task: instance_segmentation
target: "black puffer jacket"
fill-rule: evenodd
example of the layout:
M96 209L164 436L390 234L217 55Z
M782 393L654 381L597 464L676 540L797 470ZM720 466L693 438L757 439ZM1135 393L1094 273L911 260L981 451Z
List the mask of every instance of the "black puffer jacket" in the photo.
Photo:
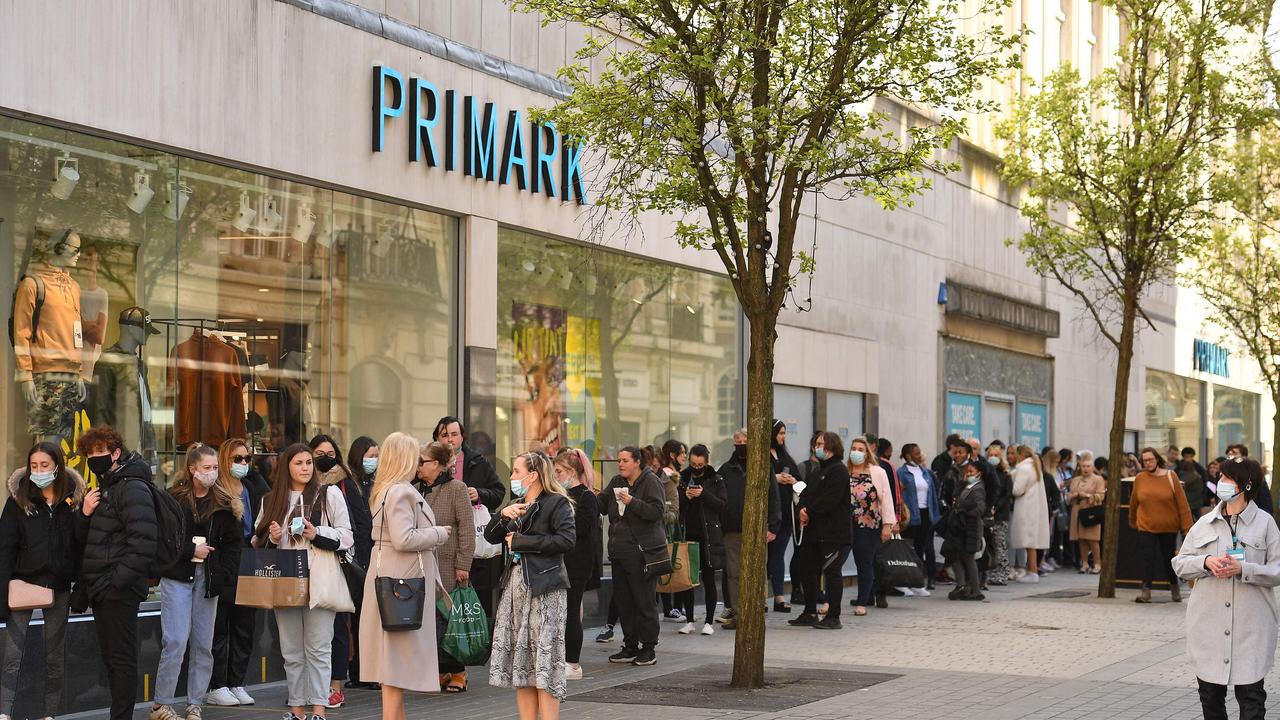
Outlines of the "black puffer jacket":
M821 463L821 475L813 474L799 499L798 508L807 511L808 523L801 531L801 544L814 542L837 544L842 546L849 543L851 538L851 510L850 477L842 458L829 458Z
M558 494L542 493L529 506L524 515L514 520L509 520L496 513L484 531L484 537L488 542L503 545L506 561L514 562L514 552L520 555L518 571L522 571L531 597L538 597L553 590L570 588L570 583L563 555L573 550L576 540L574 512L568 499ZM507 533L514 533L509 552L505 540Z
M569 577L572 585L591 589L599 587L601 572L600 503L591 489L579 483L566 491L574 504L574 515L576 542L573 550L565 555Z
M727 495L726 503L721 512L721 520L725 533L743 533L743 520L746 492L746 470L745 463L735 456L722 465L718 472L724 483ZM776 476L771 466L768 476L767 514L766 518L768 531L776 534L781 530L782 518Z
M105 476L100 478L102 494L100 503L87 525L82 570L83 581L87 583L90 600L96 600L109 597L142 601L147 595L150 570L156 553L158 526L150 489L143 484L153 482L150 467L136 452L122 458Z
M203 560L206 570L206 598L217 597L227 593L234 594L238 576L239 561L243 544L243 522L229 510L223 509L215 511L206 519L201 520L184 499L178 499L178 504L183 509L185 536L192 538L199 536L204 537L206 543L215 549ZM193 559L194 542L185 544L176 564L164 573L164 578L189 583L194 581L195 563ZM197 506L203 511L211 499L207 496L196 500Z
M480 501L491 513L495 513L502 504L506 494L506 488L498 476L492 464L480 453L464 443L462 450L464 455L463 464L463 483L469 487L476 489Z
M722 569L725 563L725 550L721 517L721 512L726 502L726 492L723 479L709 464L696 474L691 466L682 470L679 488L680 510L680 522L683 527L685 540L703 542L710 556L709 560L711 568ZM688 498L687 491L691 485L702 488L702 494L695 498Z
M13 472L8 483L9 497L0 516L0 621L9 618L8 587L10 579L18 579L59 591L69 590L78 573L81 547L76 540L75 523L87 520L77 511L85 490L83 478L72 469L67 470L73 484L73 490L50 508L41 492L32 486L30 510L24 512L14 498L19 490L19 481L29 472L25 467Z

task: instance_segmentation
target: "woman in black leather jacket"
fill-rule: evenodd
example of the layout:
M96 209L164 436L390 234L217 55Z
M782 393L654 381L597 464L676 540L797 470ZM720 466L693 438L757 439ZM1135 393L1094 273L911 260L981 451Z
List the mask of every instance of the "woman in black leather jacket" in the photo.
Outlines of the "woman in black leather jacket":
M520 720L558 717L559 702L566 696L565 633L569 579L563 555L574 548L576 541L574 509L563 487L557 482L550 457L540 452L529 452L516 457L510 479L512 496L519 499L496 515L485 529L486 541L504 544L506 565L502 596L497 608L490 662L490 685L515 688Z

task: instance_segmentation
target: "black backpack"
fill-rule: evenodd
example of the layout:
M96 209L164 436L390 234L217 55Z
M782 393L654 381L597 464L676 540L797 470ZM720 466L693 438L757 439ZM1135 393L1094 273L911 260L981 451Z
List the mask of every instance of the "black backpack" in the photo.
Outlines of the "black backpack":
M14 291L11 309L16 306L17 295L21 288L22 280L29 278L33 280L36 286L36 295L32 311L31 324L31 334L28 342L34 342L38 328L46 294L46 285L41 277L30 275L22 275L19 279ZM8 326L8 333L11 346L15 345L14 317L11 311Z
M133 478L145 485L151 495L157 523L157 533L156 548L150 572L150 577L159 578L177 564L185 544L189 542L182 509L178 502L171 494L160 489L151 482L138 478Z

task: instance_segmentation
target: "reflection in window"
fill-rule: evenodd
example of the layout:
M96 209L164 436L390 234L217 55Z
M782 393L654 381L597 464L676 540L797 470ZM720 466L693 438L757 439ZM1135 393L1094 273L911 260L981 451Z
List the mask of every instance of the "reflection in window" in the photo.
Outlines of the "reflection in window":
M1145 445L1163 451L1170 446L1200 448L1203 384L1195 380L1159 371L1147 370L1145 410L1146 414Z
M1258 426L1260 399L1258 394L1219 385L1213 387L1213 415L1214 435L1211 441L1210 455L1215 457L1224 454L1228 446L1234 444L1244 444L1255 453L1260 439Z

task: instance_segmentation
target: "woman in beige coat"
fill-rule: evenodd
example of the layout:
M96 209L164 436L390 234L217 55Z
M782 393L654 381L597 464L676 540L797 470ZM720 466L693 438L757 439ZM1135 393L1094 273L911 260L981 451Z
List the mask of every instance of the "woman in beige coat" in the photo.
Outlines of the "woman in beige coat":
M449 539L450 528L436 526L433 513L421 495L410 485L419 463L419 442L412 437L398 432L390 435L381 445L379 469L371 495L373 551L364 589L364 607L370 608L360 617L361 681L382 683L382 720L404 720L403 691L439 692L435 623L435 589L440 581L434 549ZM414 631L386 632L382 629L375 590L375 580L378 576L397 578L426 577L428 590L421 628Z
M437 441L422 447L417 476L417 484L434 514L437 526L451 528L450 537L435 550L442 582L446 591L451 592L458 586L468 584L475 544L474 516L466 485L445 471L453 461L453 450L447 445ZM466 692L468 679L465 666L441 650L439 654L440 685L445 693Z
M1078 543L1079 573L1100 573L1100 555L1101 525L1085 526L1079 523L1079 512L1086 508L1101 506L1104 500L1106 491L1106 482L1096 471L1093 454L1086 452L1081 452L1079 464L1079 474L1071 479L1068 488L1068 502L1070 506L1070 540ZM1092 552L1092 566L1088 561Z

